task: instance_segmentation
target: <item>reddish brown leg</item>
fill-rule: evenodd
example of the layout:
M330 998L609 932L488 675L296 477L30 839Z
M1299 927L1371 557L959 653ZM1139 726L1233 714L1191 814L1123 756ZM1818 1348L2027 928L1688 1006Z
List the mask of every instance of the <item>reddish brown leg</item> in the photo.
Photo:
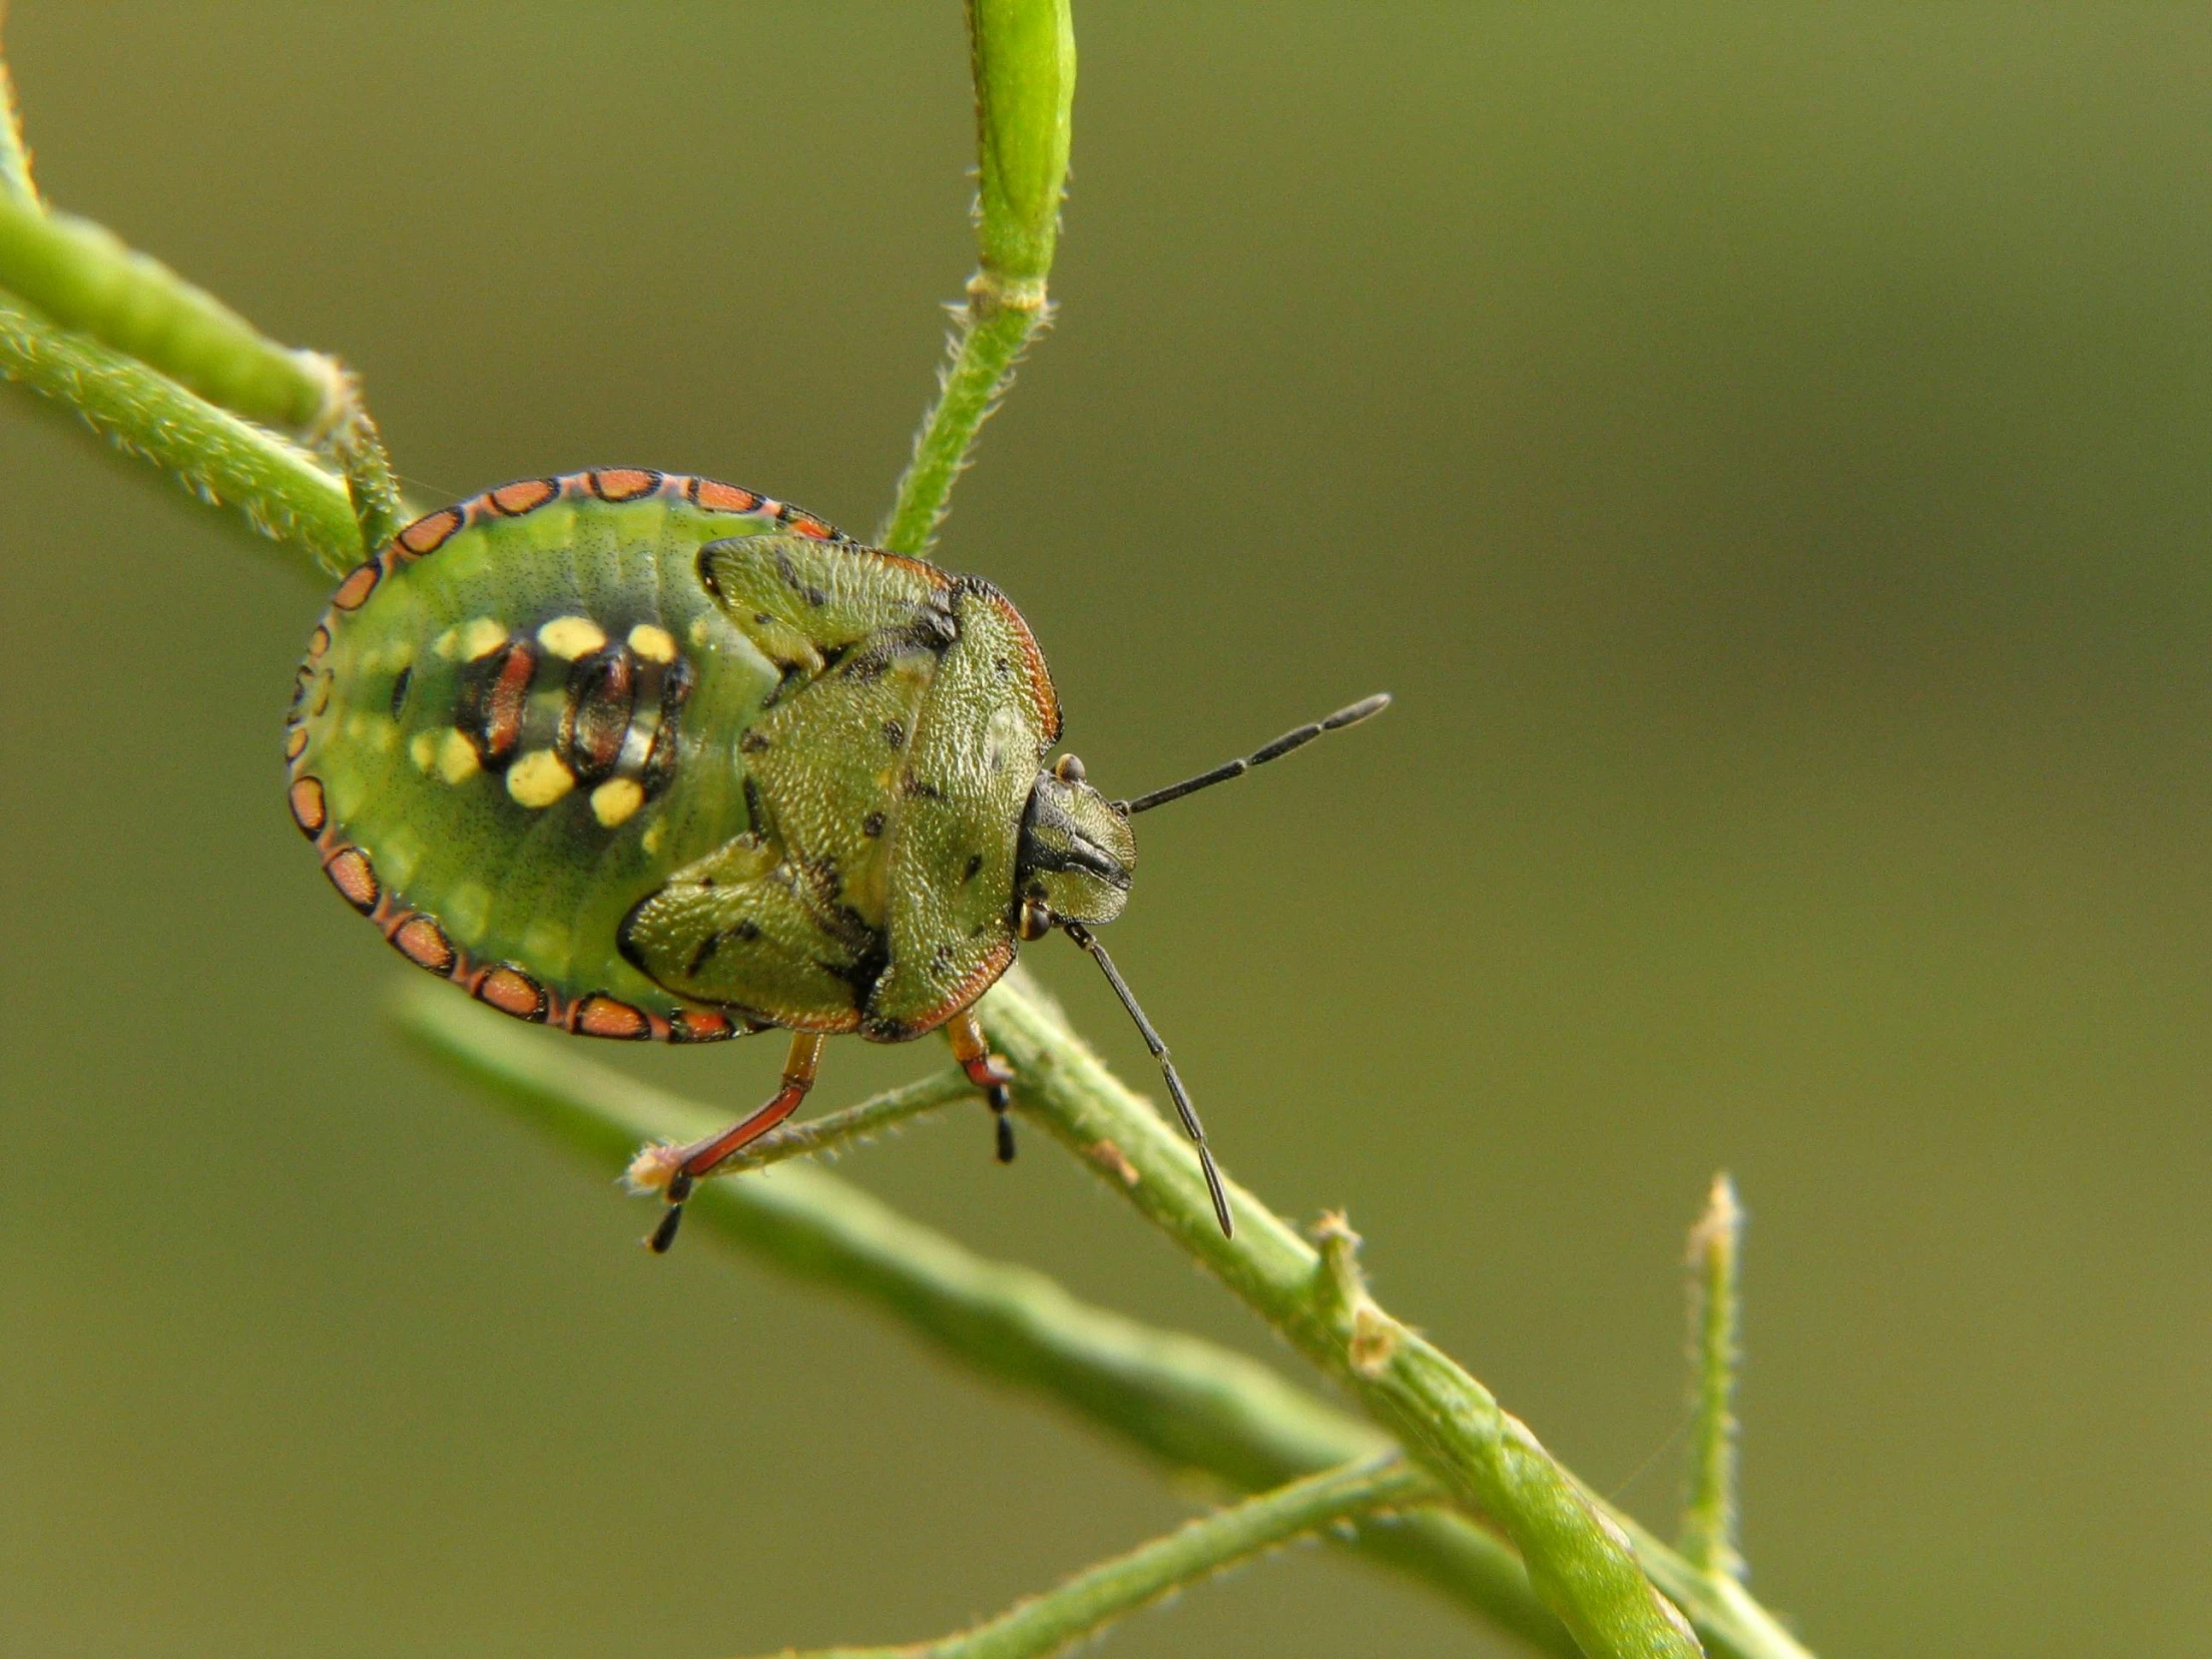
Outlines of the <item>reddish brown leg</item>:
M795 1033L779 1092L756 1112L729 1129L688 1147L666 1188L667 1211L648 1242L655 1254L665 1254L675 1241L685 1203L698 1180L787 1119L803 1101L815 1082L826 1037L817 1033Z
M1007 1086L1015 1076L1005 1059L990 1052L988 1042L971 1010L965 1010L944 1026L953 1052L972 1082L982 1091L995 1115L997 1158L1002 1163L1011 1163L1015 1155L1015 1141L1009 1113L1010 1095Z

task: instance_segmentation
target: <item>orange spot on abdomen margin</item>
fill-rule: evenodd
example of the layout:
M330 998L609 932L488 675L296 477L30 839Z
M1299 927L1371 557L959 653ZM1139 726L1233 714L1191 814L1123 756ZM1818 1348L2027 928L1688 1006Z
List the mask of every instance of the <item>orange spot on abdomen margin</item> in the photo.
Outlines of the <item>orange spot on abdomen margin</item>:
M419 519L401 530L396 538L396 545L410 555L420 557L433 552L462 527L465 518L460 508L448 507Z
M456 952L438 924L431 916L417 912L408 916L390 935L390 942L407 958L427 970L443 975L451 974L456 964Z
M660 475L644 469L628 468L602 469L586 475L591 489L601 499L617 503L635 499L651 492L660 482Z
M753 492L713 480L698 479L695 488L695 499L700 507L713 511L723 511L737 513L752 513L761 506L762 497Z
M379 885L369 858L360 848L345 844L323 865L326 876L346 900L364 914L373 909L379 896Z
M591 993L576 1006L571 1019L571 1029L580 1034L622 1040L641 1040L651 1036L651 1021L641 1009L603 993Z
M364 604L381 578L382 570L380 563L372 559L357 566L345 577L333 594L330 602L332 609L351 612Z
M558 481L548 478L537 478L511 483L488 491L488 499L498 511L509 516L519 516L542 506L556 497L559 492Z
M546 1013L546 997L543 988L530 976L511 966L500 965L487 972L476 987L475 996L489 1005L516 1018L542 1022Z
M737 1034L735 1024L724 1015L713 1011L684 1009L671 1016L669 1040L676 1043L687 1043L725 1040Z
M319 780L311 776L304 776L294 781L288 788L287 799L294 821L303 833L312 836L320 832L326 821L326 806L323 788Z

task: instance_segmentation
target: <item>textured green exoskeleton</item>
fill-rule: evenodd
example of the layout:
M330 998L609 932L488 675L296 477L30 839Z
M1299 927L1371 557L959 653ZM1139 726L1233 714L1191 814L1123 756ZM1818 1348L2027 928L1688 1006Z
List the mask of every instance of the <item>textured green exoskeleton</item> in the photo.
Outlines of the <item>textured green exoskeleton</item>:
M828 1033L901 1042L945 1025L968 1072L1000 1112L1000 1156L1011 1157L1004 1073L967 1010L1012 962L1018 941L1060 926L1098 958L1148 1037L1195 1138L1198 1124L1164 1050L1086 927L1120 913L1135 857L1128 815L1275 756L1382 706L1374 699L1203 778L1130 804L1106 802L1071 756L1043 769L1061 725L1049 674L1022 617L986 582L862 546L792 506L707 479L612 469L507 485L417 521L340 584L302 662L286 739L291 810L333 884L409 958L511 1015L601 1037L705 1042L775 1025L799 1033L778 1097L730 1132L694 1147L649 1150L632 1174L672 1203L656 1245L665 1248L691 1183L799 1105ZM1225 1228L1230 1211L1207 1159Z

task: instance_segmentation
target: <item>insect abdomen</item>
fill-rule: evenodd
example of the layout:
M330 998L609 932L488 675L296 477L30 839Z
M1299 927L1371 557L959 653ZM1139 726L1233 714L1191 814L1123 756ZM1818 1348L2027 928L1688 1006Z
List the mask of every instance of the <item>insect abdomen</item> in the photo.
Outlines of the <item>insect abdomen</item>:
M336 887L406 955L507 1012L598 1035L706 1041L738 1032L739 1020L671 994L623 960L615 939L624 913L677 870L751 828L739 740L778 685L780 672L719 613L697 577L698 549L712 539L773 532L838 540L825 522L731 485L631 468L510 484L419 520L343 581L309 645L286 738L292 812Z

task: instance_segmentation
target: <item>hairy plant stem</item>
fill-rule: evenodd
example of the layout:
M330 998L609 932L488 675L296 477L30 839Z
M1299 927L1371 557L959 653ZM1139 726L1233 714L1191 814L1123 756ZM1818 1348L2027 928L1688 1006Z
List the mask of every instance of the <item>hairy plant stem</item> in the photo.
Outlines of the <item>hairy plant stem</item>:
M328 573L342 572L361 558L361 537L343 484L299 448L262 427L227 412L145 364L58 323L5 292L0 292L0 376L68 406L117 448L161 469L200 500L236 509L260 534L304 552Z
M1043 329L1049 309L1042 282L1009 294L981 272L973 278L951 350L951 360L941 375L939 399L916 437L912 458L899 486L896 503L879 536L880 546L920 556L931 549L955 478L963 468L976 431L995 408L1011 378L1011 371L1033 336Z
M1322 1404L1257 1364L1192 1338L1159 1332L1079 1303L1049 1279L1023 1267L984 1261L821 1171L795 1164L762 1179L709 1183L693 1200L697 1228L732 1241L779 1267L862 1296L975 1369L1050 1395L1176 1466L1207 1471L1250 1491L1376 1451L1377 1431ZM685 1101L569 1055L560 1045L426 983L410 987L397 1008L402 1030L520 1112L524 1122L617 1171L645 1138L687 1139L722 1126L729 1113ZM1108 1184L1136 1199L1181 1187L1175 1235L1219 1240L1195 1164L1176 1135L1112 1077L1034 996L1004 985L981 1010L998 1044L1028 1066L1016 1105L1075 1148ZM1417 1576L1546 1653L1576 1652L1564 1628L1544 1609L1513 1554L1485 1530L1455 1515L1431 1511L1359 1539L1359 1552ZM1633 1541L1637 1558L1689 1613L1712 1651L1742 1659L1806 1659L1806 1651L1733 1581L1713 1580L1626 1519L1594 1506ZM1345 1376L1361 1321L1341 1319L1343 1274L1240 1191L1239 1223L1265 1217L1279 1248L1301 1254L1314 1284L1315 1308L1300 1319L1347 1356L1331 1369ZM1090 1141L1065 1133L1067 1096L1093 1092L1107 1116ZM1378 1308L1366 1323L1366 1364L1379 1358Z
M227 305L153 259L133 251L98 224L70 215L44 212L28 195L0 191L0 283L66 327L80 331L163 372L186 388L246 419L318 437L326 428L340 390L328 359L272 342Z
M997 1617L950 1637L909 1645L825 1650L791 1659L1038 1659L1060 1653L1165 1596L1321 1528L1357 1522L1381 1511L1433 1501L1440 1495L1432 1479L1396 1454L1308 1476L1202 1517L1127 1554L1086 1569L1046 1593L1023 1600Z
M239 504L258 529L279 541L304 542L327 571L343 571L401 527L404 512L387 457L351 374L325 355L273 342L227 305L89 220L47 211L33 190L7 69L0 60L0 287L22 301L7 375L69 402L99 377L106 395L78 404L85 418L127 450L157 462L203 498ZM314 508L276 504L296 453L276 439L257 447L251 425L288 429L336 460L355 522L354 550L326 532L317 487L294 492L317 500ZM42 321L74 337L75 350L57 336L39 362L23 343ZM311 527L304 538L289 533L291 521Z
M1689 1235L1688 1274L1693 1372L1689 1471L1680 1549L1685 1558L1709 1574L1740 1580L1746 1571L1737 1536L1736 1465L1737 1424L1732 1409L1739 1351L1739 1295L1736 1281L1744 1216L1730 1177L1722 1172L1712 1182L1707 1207Z
M340 468L364 553L386 546L410 518L377 427L360 397L356 376L333 362L330 366L338 378L340 393L326 445Z
M1068 0L968 0L968 13L978 138L977 271L970 280L936 403L924 421L877 541L889 550L918 555L928 551L976 434L1010 383L1012 367L1049 318L1047 279L1054 251L1069 151L1075 70L1074 38Z
M1248 1493L1379 1453L1390 1443L1380 1431L1294 1387L1269 1368L1203 1340L1150 1327L1074 1299L1052 1279L1024 1266L988 1260L900 1215L848 1183L807 1164L788 1164L760 1179L707 1182L691 1200L690 1236L719 1237L783 1271L863 1299L954 1359L985 1375L1047 1396L1179 1471L1204 1473ZM573 1053L573 1045L521 1027L428 982L410 982L394 1007L400 1030L540 1133L583 1155L610 1177L624 1167L641 1140L693 1138L725 1125L730 1114L641 1084ZM1351 1549L1420 1580L1539 1651L1569 1659L1578 1651L1561 1625L1538 1603L1515 1554L1491 1533L1446 1510L1430 1509L1385 1529L1362 1531ZM963 1074L948 1071L935 1080L949 1099L970 1090Z
M1478 1382L1433 1346L1400 1326L1393 1342L1379 1342L1372 1315L1364 1332L1322 1254L1253 1196L1230 1184L1238 1227L1234 1240L1219 1232L1197 1161L1186 1141L1118 1080L1042 1001L1004 984L979 1004L986 1031L1016 1067L1015 1103L1099 1170L1098 1146L1109 1145L1140 1177L1107 1182L1234 1291L1295 1347L1350 1388L1366 1409L1438 1479L1467 1512L1494 1520L1518 1548L1537 1592L1588 1654L1682 1658L1702 1651L1690 1625L1652 1583L1629 1537ZM1694 1603L1707 1578L1667 1551L1681 1583L1666 1586Z

